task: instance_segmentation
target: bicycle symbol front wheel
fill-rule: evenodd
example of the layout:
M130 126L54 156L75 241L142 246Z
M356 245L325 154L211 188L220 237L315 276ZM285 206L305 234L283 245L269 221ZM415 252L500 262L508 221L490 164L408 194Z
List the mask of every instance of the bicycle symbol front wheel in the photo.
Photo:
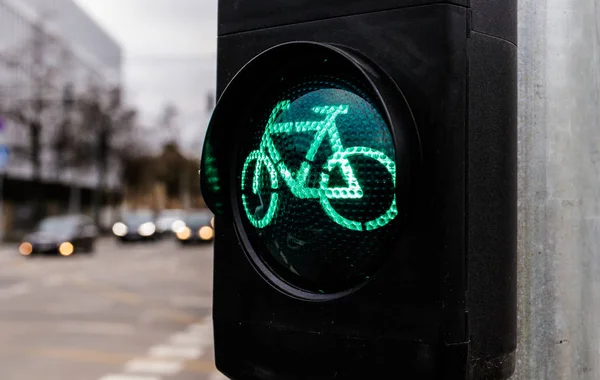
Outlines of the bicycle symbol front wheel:
M349 229L359 231L368 231L377 229L384 226L393 220L398 214L395 191L396 181L396 163L383 153L368 147L351 147L335 153L328 159L325 165L325 171L321 173L320 190L320 202L325 212L333 221L342 226ZM374 219L365 222L361 222L349 219L338 213L332 205L329 199L359 199L363 197L363 192L359 185L357 189L350 188L334 189L329 187L330 172L336 167L340 167L343 173L353 173L348 158L352 156L361 156L370 158L375 160L385 167L391 176L394 192L393 198L388 209Z
M263 228L270 224L274 218L277 210L278 202L278 194L275 192L271 192L268 202L268 206L265 212L265 206L263 197L261 193L262 181L262 175L263 165L266 170L269 184L271 190L275 190L279 187L276 169L270 159L263 153L258 150L251 152L244 162L241 176L242 203L247 216L251 224L257 228ZM243 194L244 190L248 190L249 187L246 180L248 177L248 171L254 161L256 161L253 173L251 177L252 181L250 185L252 193L258 196L260 200L260 204L252 210L251 210L247 195Z

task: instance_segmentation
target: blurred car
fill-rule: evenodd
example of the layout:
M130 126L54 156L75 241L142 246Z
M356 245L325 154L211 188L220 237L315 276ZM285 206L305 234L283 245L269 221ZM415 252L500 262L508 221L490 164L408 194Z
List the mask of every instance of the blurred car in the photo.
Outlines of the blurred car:
M183 222L184 224L178 227L176 231L176 236L179 242L184 245L194 243L204 243L211 242L214 238L214 218L212 213L207 210L202 210L200 211L194 211L186 213Z
M98 236L98 231L92 219L84 215L65 215L50 217L43 219L35 231L25 236L19 247L20 254L24 256L31 256L35 254L59 254L63 256L70 256L76 253L93 253L95 246L95 242Z
M181 210L173 209L171 210L163 210L159 215L156 220L156 228L158 236L162 237L173 236L178 225L182 223L182 220L185 213Z
M121 220L113 225L112 230L113 234L122 242L143 241L150 241L157 240L158 236L155 221L155 217L153 212L149 210L143 210L139 211L130 211L123 214Z

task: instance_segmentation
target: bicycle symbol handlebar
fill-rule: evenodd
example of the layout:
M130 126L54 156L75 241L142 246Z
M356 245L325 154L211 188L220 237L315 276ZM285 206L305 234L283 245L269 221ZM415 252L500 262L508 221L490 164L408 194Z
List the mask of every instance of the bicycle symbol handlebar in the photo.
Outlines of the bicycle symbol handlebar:
M394 190L396 185L396 163L382 152L371 148L362 146L344 147L336 122L338 116L349 112L349 105L317 106L310 109L315 113L325 117L320 121L302 121L275 123L276 118L284 111L290 108L290 100L278 102L271 112L258 149L251 152L243 163L241 189L246 190L246 174L252 162L256 161L252 178L252 193L258 195L263 209L264 204L261 194L261 172L264 166L268 174L269 185L272 190L267 211L259 219L251 212L246 194L242 194L243 207L251 224L257 228L264 228L274 220L278 209L279 196L276 190L280 188L279 177L281 177L294 196L301 199L319 199L325 214L336 223L351 230L362 231L374 230L384 226L394 219L398 213L395 193L389 208L373 220L362 222L351 220L339 214L331 204L330 199L362 199L364 194L348 158L352 156L361 156L373 159L385 167L391 176ZM272 136L278 134L289 134L315 131L314 137L299 169L294 173L289 169L275 145ZM309 187L307 183L313 161L320 146L327 137L333 153L328 158L321 173L318 187ZM340 168L346 187L329 187L330 174L336 167Z

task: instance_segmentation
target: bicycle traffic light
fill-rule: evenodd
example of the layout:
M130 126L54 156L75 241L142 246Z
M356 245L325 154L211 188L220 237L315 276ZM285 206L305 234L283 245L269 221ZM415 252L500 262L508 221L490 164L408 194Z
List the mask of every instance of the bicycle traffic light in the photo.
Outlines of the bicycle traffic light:
M216 220L213 317L217 368L234 379L362 379L380 376L417 379L506 379L514 369L516 310L516 91L515 2L410 0L391 2L328 1L324 2L270 0L259 2L222 0L219 5L218 100L205 140L201 168L202 193Z

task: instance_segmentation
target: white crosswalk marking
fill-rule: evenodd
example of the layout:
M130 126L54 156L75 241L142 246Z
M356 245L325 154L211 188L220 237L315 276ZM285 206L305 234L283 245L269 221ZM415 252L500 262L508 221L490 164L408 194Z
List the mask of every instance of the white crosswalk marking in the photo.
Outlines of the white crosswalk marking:
M204 334L208 333L212 334L212 321L207 322L191 324L187 329L190 333L195 334Z
M178 333L171 336L170 341L173 345L190 346L201 346L205 345L209 343L204 337L200 337L189 333Z
M188 334L195 337L202 344L212 344L213 338L213 333L212 326L208 325L192 325L188 330Z
M171 342L153 346L149 349L147 357L133 359L126 363L124 367L125 374L115 375L108 375L98 380L161 380L163 376L171 376L175 375L184 369L184 363L189 360L196 360L203 356L206 352L212 348L213 341L212 326L212 319L208 317L200 323L191 325L184 331L172 335L169 340ZM229 380L218 372L212 372L209 380Z
M147 359L134 359L125 364L125 372L140 373L147 373L165 375L173 375L179 372L182 368L182 363L178 361L161 360Z
M203 354L203 350L199 348L195 347L182 347L166 345L156 345L158 346L151 347L149 351L149 355L152 356L166 358L178 358L187 360L191 360L199 358Z

